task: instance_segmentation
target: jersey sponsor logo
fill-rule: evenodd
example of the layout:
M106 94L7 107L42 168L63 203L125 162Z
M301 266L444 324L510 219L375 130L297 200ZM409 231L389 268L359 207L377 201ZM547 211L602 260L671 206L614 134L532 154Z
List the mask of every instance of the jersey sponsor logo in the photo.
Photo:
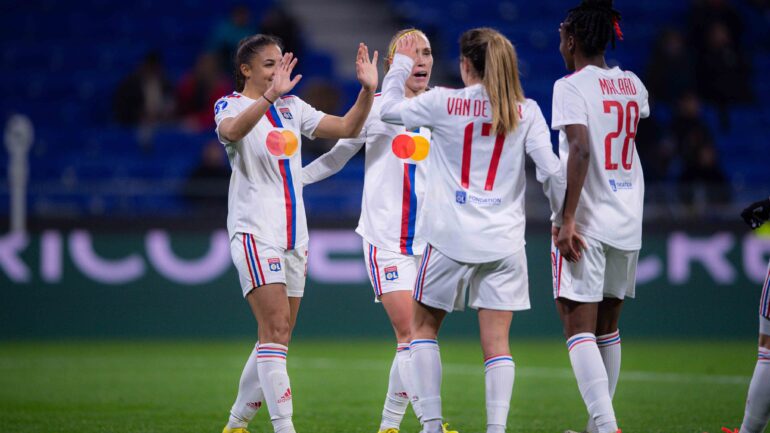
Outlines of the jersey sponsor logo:
M281 264L281 260L278 258L267 258L269 270L273 272L277 272L281 270L282 268Z
M215 108L215 115L216 115L221 111L225 109L228 105L228 102L224 100L220 100L220 101L216 103Z
M392 141L391 148L393 153L400 159L410 159L414 161L422 161L428 156L430 149L430 143L426 138L420 135L398 134Z
M473 206L481 207L498 206L502 204L502 199L499 197L480 197L472 195L468 195L468 200Z
M295 134L289 130L273 130L268 135L266 141L266 145L270 154L271 154L277 157L287 156L291 156L297 151L299 142Z
M465 204L467 201L467 193L464 191L456 191L455 199L457 203L461 204Z
M609 179L609 184L613 192L617 192L619 190L629 190L633 189L633 183L630 181L617 181L614 179Z
M289 108L285 107L281 107L283 108L279 108L280 114L281 112L282 117L288 120L292 120L293 118L293 116Z
M393 281L399 278L397 266L392 266L384 268L384 270L385 276L387 281Z

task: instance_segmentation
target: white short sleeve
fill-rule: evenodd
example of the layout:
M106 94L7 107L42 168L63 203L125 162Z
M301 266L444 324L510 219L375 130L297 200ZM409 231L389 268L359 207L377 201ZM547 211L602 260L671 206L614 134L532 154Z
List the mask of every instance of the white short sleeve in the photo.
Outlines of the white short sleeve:
M567 125L571 125L578 124L588 126L588 121L587 106L584 98L575 86L563 79L556 81L554 87L552 109L552 123L551 127L556 130L561 129Z
M640 118L649 118L650 114L649 95L647 89L642 85L643 92L641 96L642 98L640 110Z
M216 131L219 141L224 145L231 143L221 136L219 130L219 126L222 120L237 116L240 112L236 104L226 98L221 98L214 104L214 115L216 126Z
M525 112L531 123L529 130L526 137L525 146L526 153L530 153L534 150L541 147L546 147L552 150L551 138L549 130L539 105L534 101L528 101Z
M326 114L323 112L316 109L304 101L297 97L293 97L300 113L300 130L301 134L311 139L315 138L314 133L319 123Z
M401 117L405 127L410 130L420 127L434 128L436 116L439 112L439 102L441 98L442 89L436 88L404 101Z

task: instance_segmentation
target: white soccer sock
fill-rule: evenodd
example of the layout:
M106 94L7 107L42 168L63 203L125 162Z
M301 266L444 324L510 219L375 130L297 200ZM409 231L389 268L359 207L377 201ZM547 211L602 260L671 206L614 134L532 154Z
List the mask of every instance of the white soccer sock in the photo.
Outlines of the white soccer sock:
M257 365L257 348L260 342L257 342L246 363L240 378L238 394L235 402L231 409L227 427L232 428L246 428L248 424L261 406L264 399L263 393L260 384Z
M570 360L577 380L579 389L590 416L594 421L600 433L617 433L617 425L610 395L607 374L593 333L580 333L569 338L567 342Z
M759 347L758 358L749 388L744 418L740 431L740 433L762 433L767 425L770 417L770 350L763 347Z
M409 357L408 347L408 343L398 344L396 355L393 360L390 372L388 388L381 419L380 430L385 430L389 428L393 428L398 429L402 420L409 402L409 396L401 378L399 358L405 356Z
M292 421L293 408L292 403L292 393L286 367L287 347L279 344L271 343L259 344L257 351L257 365L266 404L276 433L295 433Z
M403 385L407 393L414 412L421 424L422 422L422 413L419 402L416 396L414 388L414 373L412 368L410 347L409 343L399 343L397 350L396 360L398 363L398 371Z
M417 339L412 341L410 346L412 371L414 379L414 389L423 413L423 431L427 433L437 433L442 431L442 420L440 391L441 387L442 371L438 341L431 339Z
M504 354L491 357L485 360L485 385L487 420L487 433L504 433L510 406L510 401L514 383L515 367L514 363L510 354Z
M613 398L616 389L619 376L621 361L621 340L619 334L619 329L612 333L596 337L596 342L603 361L608 378L610 397ZM589 418L588 424L586 430L589 433L596 433L598 430L592 418Z

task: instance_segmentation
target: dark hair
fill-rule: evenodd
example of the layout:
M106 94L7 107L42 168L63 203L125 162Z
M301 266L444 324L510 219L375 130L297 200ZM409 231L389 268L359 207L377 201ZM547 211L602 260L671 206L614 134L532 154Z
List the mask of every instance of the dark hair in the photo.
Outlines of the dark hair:
M248 64L251 60L263 47L271 45L276 45L283 50L282 41L278 37L270 35L256 34L244 38L240 40L236 53L234 63L235 69L236 91L241 92L245 86L245 76L241 73L240 66L243 64Z
M616 37L622 41L622 34L618 23L621 19L621 14L613 8L613 0L582 0L580 5L569 10L567 17L564 22L565 30L579 41L583 52L587 56L593 56L604 52L608 43L611 42L614 50Z

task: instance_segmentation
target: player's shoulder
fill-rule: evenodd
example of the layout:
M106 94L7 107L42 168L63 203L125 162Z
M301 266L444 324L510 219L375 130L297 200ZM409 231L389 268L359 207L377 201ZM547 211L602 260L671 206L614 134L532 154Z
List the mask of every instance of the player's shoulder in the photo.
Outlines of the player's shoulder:
M537 115L539 112L542 117L542 111L538 103L534 100L530 98L525 98L524 100L518 103L519 112L523 120L527 121L532 120L533 116Z
M214 107L214 111L215 115L216 115L225 110L237 109L245 98L237 92L233 92L233 93L225 95L221 97L215 102Z

